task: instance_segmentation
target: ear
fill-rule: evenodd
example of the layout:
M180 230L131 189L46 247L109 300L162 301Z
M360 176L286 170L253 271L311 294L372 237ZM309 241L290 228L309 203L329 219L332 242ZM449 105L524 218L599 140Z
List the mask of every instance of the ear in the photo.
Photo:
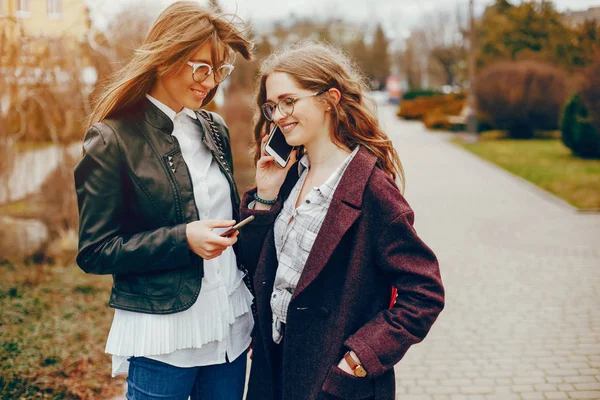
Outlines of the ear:
M333 102L335 106L336 105L339 103L339 102L341 98L341 94L339 90L336 88L330 88L327 92L327 94Z

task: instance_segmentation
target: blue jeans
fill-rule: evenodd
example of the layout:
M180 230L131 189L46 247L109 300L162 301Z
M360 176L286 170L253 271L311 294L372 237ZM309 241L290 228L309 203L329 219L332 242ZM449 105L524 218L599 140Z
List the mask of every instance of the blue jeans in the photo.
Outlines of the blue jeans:
M245 352L232 362L227 362L223 364L188 368L181 368L143 357L130 357L129 374L127 378L128 389L125 397L129 400L149 400L153 399L170 400L185 400L189 397L193 400L241 400L243 396L246 372L247 357Z

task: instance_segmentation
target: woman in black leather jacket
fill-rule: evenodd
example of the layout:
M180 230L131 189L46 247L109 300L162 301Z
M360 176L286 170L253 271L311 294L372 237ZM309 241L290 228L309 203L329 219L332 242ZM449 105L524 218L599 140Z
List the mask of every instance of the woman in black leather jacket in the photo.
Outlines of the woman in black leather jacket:
M234 181L228 129L219 115L201 110L214 96L219 84L232 72L235 52L250 59L251 44L231 20L193 2L179 1L166 8L153 24L144 42L127 65L113 78L95 106L84 141L82 158L75 168L75 181L80 215L78 264L86 273L114 275L109 305L116 311L105 350L113 356L113 375L128 372L128 399L242 399L248 349L253 322L251 310L252 295L244 283L244 268L238 261L237 234L221 238L219 231L231 226L238 218L239 198Z

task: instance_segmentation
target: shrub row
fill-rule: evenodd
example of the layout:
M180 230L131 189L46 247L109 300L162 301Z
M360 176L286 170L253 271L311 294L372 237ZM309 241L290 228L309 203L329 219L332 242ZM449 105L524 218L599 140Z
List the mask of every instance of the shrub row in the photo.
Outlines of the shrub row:
M500 62L484 69L478 76L474 86L477 102L477 112L480 123L478 130L494 128L507 131L510 138L526 139L536 137L536 131L545 131L561 129L563 142L578 156L589 158L600 158L600 51L595 56L595 61L586 73L578 94L573 95L565 106L570 88L568 76L562 71L545 63L534 61ZM441 95L433 90L407 92L398 112L399 117L410 120L422 120L429 129L455 130L463 129L466 122L465 108L466 100L464 94Z
M398 113L397 115L403 119L412 120L423 120L426 114L432 112L433 110L441 107L445 109L454 109L459 108L457 115L464 104L465 95L461 93L459 94L454 94L418 97L412 100L405 100L401 102Z
M413 120L422 120L425 125L431 129L456 130L463 130L466 121L461 121L460 115L464 110L467 101L466 96L462 93L457 94L452 94L432 96L426 96L418 97L412 100L403 100L398 111L398 116L404 119Z
M442 94L442 92L435 90L425 89L421 89L419 90L415 90L409 91L403 94L402 99L405 100L412 100L419 97L426 97L437 96Z

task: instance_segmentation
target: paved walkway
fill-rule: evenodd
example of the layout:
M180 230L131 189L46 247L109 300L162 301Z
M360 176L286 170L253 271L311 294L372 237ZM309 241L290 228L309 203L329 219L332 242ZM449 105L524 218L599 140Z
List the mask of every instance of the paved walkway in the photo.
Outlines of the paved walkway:
M416 230L438 255L447 295L447 305L425 341L411 349L397 367L397 398L402 400L517 399L600 399L600 215L578 214L554 199L498 168L479 159L447 141L447 135L425 131L421 123L397 120L391 107L381 107L382 124L391 135L405 167L407 179L406 197L416 213Z

